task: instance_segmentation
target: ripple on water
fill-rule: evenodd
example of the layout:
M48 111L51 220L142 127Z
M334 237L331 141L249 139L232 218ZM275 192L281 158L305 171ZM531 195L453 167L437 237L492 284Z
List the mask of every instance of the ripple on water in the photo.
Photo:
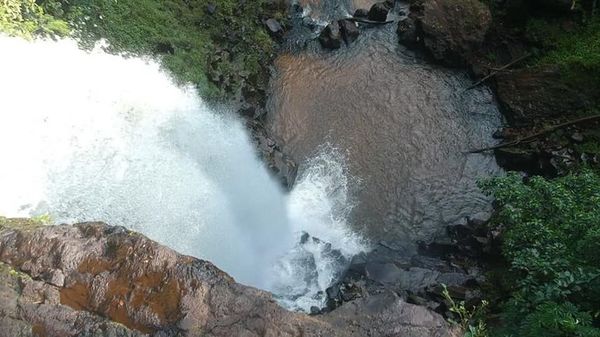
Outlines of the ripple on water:
M492 94L486 87L463 92L470 82L465 73L429 65L417 59L408 51L398 44L393 25L365 30L354 44L333 52L320 50L314 41L305 51L281 55L276 62L277 74L273 80L268 125L274 135L281 140L285 150L300 162L309 159L317 147L326 140L347 153L350 174L361 179L362 183L354 188L359 202L353 213L354 226L376 240L402 241L407 243L429 238L444 227L479 212L489 210L490 202L477 188L476 180L500 172L492 155L466 155L464 151L494 143L490 135L500 124L501 118Z

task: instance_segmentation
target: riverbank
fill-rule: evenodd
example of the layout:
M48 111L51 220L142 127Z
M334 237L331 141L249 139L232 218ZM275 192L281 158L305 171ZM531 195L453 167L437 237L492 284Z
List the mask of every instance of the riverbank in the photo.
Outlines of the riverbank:
M600 106L600 54L598 18L594 13L592 1L575 2L553 1L539 3L532 1L511 1L486 3L475 1L413 1L410 18L401 24L398 31L401 42L420 50L433 61L452 67L467 67L472 73L474 86L489 85L494 90L507 124L494 135L507 145L487 152L494 152L500 165L509 170L516 170L548 176L562 175L583 165L598 166L598 121L573 123L552 132L553 126L596 115ZM476 150L487 148L482 146Z

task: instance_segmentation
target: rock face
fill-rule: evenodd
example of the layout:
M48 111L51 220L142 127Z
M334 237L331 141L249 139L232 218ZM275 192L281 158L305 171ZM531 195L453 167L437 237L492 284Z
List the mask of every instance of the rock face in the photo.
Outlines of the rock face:
M16 225L14 220L0 219L0 336L263 336L363 336L367 334L375 336L453 336L454 332L441 317L422 307L408 304L392 294L351 302L328 315L311 317L286 311L276 304L269 293L238 284L229 276L208 262L181 255L143 236L120 227L111 227L102 223L90 223L56 226Z
M591 103L586 99L587 95L583 92L566 84L557 68L536 68L534 69L522 69L499 74L496 79L497 87L497 96L507 118L515 125L531 124L536 119L545 119L563 115L568 115L572 112L588 107Z
M424 0L414 3L411 7L410 19L415 23L401 24L405 26L398 30L401 41L418 42L435 60L448 66L464 66L471 53L477 50L483 42L492 20L489 8L478 0ZM416 34L410 29L412 25L416 25L417 29Z

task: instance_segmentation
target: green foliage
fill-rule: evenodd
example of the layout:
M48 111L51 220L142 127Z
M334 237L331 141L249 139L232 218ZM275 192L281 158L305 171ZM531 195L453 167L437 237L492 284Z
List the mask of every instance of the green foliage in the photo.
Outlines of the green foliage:
M465 302L463 301L457 303L451 296L445 284L442 284L443 289L442 294L449 305L449 310L457 316L456 320L450 319L451 323L459 325L465 333L464 337L487 337L488 335L486 323L483 319L484 313L489 302L483 300L480 306L474 306L470 309L466 307Z
M111 52L125 52L135 54L158 54L166 68L172 72L179 81L192 83L201 89L203 95L212 98L224 98L249 87L265 86L268 81L267 67L272 57L274 43L266 33L260 17L263 12L263 1L212 0L42 0L42 5L48 12L68 20L76 27L76 31L83 44L89 47L102 38L108 40ZM207 7L210 3L216 5L216 11L212 14L208 14Z
M42 7L36 4L35 0L0 0L0 31L12 36L19 36L27 38L31 38L35 35L50 36L50 37L59 36L65 36L69 34L69 25L65 22L45 13Z
M558 65L563 71L567 79L574 84L582 87L591 86L600 87L600 18L595 17L580 25L571 22L571 28L566 29L558 22L546 19L529 19L527 27L527 35L532 42L539 46L535 63L543 65Z
M482 188L497 199L497 212L493 220L495 225L505 227L503 253L510 266L511 282L508 291L512 294L505 306L505 316L509 331L518 336L600 336L600 328L592 326L592 318L600 315L600 212L600 175L590 170L584 170L580 173L550 180L534 176L525 183L519 175L514 173L482 183Z

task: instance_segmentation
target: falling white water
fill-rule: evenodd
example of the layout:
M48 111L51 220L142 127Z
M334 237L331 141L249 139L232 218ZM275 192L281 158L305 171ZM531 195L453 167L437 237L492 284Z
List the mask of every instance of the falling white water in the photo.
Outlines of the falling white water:
M99 220L137 230L183 253L210 260L243 283L271 290L290 308L304 310L324 304L323 291L331 284L352 255L363 249L360 239L349 232L345 223L351 204L347 199L349 182L340 156L330 149L322 151L305 169L293 191L286 196L256 158L255 152L241 123L225 112L211 112L192 88L179 88L155 61L106 54L99 48L91 52L80 51L74 41L27 41L0 35L0 215L14 217L47 214L60 223ZM298 244L303 231L318 239Z

